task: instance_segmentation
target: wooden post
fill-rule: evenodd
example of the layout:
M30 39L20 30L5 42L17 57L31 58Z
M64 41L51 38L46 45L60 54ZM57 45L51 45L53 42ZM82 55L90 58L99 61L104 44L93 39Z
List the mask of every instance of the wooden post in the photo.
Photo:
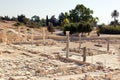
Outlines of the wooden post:
M107 51L109 51L109 37L107 40Z
M79 32L79 51L81 47L81 34Z
M86 47L84 47L83 50L83 62L86 62Z
M66 54L66 58L69 58L69 31L66 31L67 41L66 47L67 51Z
M31 44L33 44L34 36L33 38L34 32L32 28L31 31Z
M27 41L27 28L25 27L24 29L25 41Z
M44 28L43 26L42 31L43 43L45 46L45 26Z

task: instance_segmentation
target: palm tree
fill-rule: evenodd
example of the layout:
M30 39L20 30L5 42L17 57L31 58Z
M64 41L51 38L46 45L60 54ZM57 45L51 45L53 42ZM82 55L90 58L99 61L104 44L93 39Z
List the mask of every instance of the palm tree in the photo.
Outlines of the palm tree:
M117 10L114 10L111 15L112 17L113 19L114 17L114 23L116 20L117 17L118 19L119 13Z

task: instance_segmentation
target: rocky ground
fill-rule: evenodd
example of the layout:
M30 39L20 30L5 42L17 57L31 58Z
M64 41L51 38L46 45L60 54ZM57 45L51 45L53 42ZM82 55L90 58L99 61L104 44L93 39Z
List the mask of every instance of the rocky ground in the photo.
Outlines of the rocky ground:
M7 33L8 41L12 41L12 44L7 45L1 42L0 45L0 80L120 80L120 55L119 51L120 51L119 47L120 39L119 35L116 35L110 36L110 49L111 50L107 51L107 41L106 37L109 37L109 35L102 35L98 38L92 38L90 37L82 39L81 44L82 42L81 47L79 51L79 44L78 37L72 38L71 36L70 45L69 59L66 59L66 40L65 42L66 37L64 36L60 36L52 34L53 35L45 35L50 39L46 39L45 44L43 44L43 41L38 37L41 37L41 30L35 29L35 31L34 35L36 36L34 41L33 44L29 40L25 43L24 40L21 43L17 42L13 42L16 41L18 37L17 34L18 34L17 29L14 25L13 27L14 22L9 22L3 21L5 22L0 22L2 25L1 29L4 29L3 25L10 29ZM87 64L82 62L83 58L83 47L86 47L86 59ZM2 31L0 34L0 42L2 39ZM24 31L20 33L24 35ZM24 39L25 38L23 36L22 39Z
M46 41L46 45L43 45L41 40L40 42L39 40L39 44L14 44L6 45L2 43L0 45L0 80L84 80L98 80L99 77L102 80L103 80L107 77L104 75L117 74L118 76L115 75L113 75L113 80L115 80L119 80L119 78L120 66L119 64L115 69L112 67L117 65L110 65L106 67L107 63L108 64L106 61L106 64L105 66L103 61L102 63L102 59L106 58L106 60L107 61L109 61L109 58L112 58L113 61L112 62L116 61L118 62L115 58L113 54L109 54L105 56L110 56L107 59L104 55L104 57L99 60L96 59L99 58L95 56L98 55L102 55L98 57L102 57L103 55L108 53L96 54L95 53L94 59L92 64L91 62L90 60L89 62L89 56L88 54L87 62L91 63L91 64L87 65L82 65L74 63L76 62L72 62L61 60L60 61L57 55L62 53L63 57L65 56L65 52L63 49L65 48L66 44L67 43L58 42L54 40L50 39ZM82 58L81 56L81 61L80 59L80 55L76 55L80 53L75 52L77 53L70 52L71 54L70 58L73 59L80 60L81 62ZM75 47L77 48L78 47L78 43L73 43L73 42L69 44L72 45L71 49ZM83 47L87 44L83 42L82 47ZM87 78L88 76L88 79L85 79L85 77ZM93 45L91 46L94 46L93 48L96 46ZM93 78L94 79L89 79L89 78ZM109 55L113 56L114 57L110 57L111 56ZM114 76L115 76L115 79L114 78ZM103 48L102 50L104 50ZM117 78L118 77L118 79Z

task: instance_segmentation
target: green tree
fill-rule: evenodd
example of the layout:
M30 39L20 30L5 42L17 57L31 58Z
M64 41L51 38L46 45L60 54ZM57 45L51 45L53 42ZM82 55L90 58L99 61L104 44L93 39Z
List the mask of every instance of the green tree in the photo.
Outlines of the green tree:
M10 17L6 16L0 18L3 20L11 21L9 20L11 20Z
M112 17L113 19L114 17L114 22L113 23L115 27L118 23L117 24L118 20L117 19L119 15L119 12L116 10L114 10L111 15Z
M31 20L38 23L40 22L40 17L36 15L35 15L33 16L32 16Z
M26 18L26 16L22 14L23 15L19 15L17 18L19 22L26 24L30 21L28 20L30 19Z
M46 26L46 21L43 17L40 22L41 26Z
M12 21L17 21L17 18L16 17L12 17L11 20Z
M62 26L63 26L67 23L69 23L69 13L65 12L66 13L61 13L59 16L59 25Z
M77 29L79 33L83 33L81 34L85 33L88 33L89 36L89 34L93 29L93 24L89 22L85 23L87 22L80 22L77 28L79 29Z
M59 21L55 18L55 15L51 16L52 17L48 20L54 25L52 26L57 26Z
M119 14L120 13L116 10L114 10L111 15L112 17L113 19L114 17L114 21L118 19L115 18L118 18Z
M59 17L59 24L60 26L63 21L65 16L63 12L61 14L60 12L58 19Z
M69 20L66 18L65 17L62 23L62 26L66 25L64 24L69 24Z
M70 24L66 24L64 25L64 29L63 33L66 34L66 31L70 31L70 34L76 33L77 31L78 24L76 23L68 23Z
M54 31L55 31L52 23L50 21L48 27L49 28L47 28L49 32L51 32L52 35Z
M50 25L49 24L48 14L46 17L46 26Z
M92 19L93 18L92 13L93 15L93 11L86 7L82 4L81 5L79 4L75 7L76 8L69 11L70 15L69 17L71 22L77 22L84 21L88 21Z

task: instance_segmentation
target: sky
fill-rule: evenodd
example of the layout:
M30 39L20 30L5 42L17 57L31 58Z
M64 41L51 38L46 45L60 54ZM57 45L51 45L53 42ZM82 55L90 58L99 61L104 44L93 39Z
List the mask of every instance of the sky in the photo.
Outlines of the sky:
M49 18L53 15L55 15L57 19L58 17L58 15L62 12L69 12L69 10L74 9L77 4L82 4L94 11L93 17L94 16L99 18L99 22L97 23L101 24L103 23L107 24L114 19L111 16L111 12L112 14L113 10L118 10L116 11L120 12L120 0L0 0L0 16L5 16L7 15L11 17L13 16L17 17L17 15L19 15L23 14L27 17L30 18L34 15L37 15L41 17L39 18L46 18L46 14L47 16L48 14ZM118 18L120 21L120 16Z

